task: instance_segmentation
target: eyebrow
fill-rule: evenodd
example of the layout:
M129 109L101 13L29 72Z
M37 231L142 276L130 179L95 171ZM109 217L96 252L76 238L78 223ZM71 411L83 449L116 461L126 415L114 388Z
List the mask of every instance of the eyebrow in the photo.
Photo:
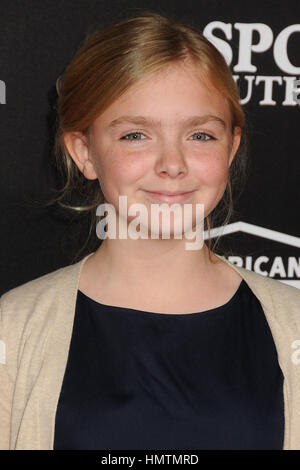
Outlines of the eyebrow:
M106 129L115 128L125 123L131 123L137 125L149 125L153 127L161 128L162 124L161 120L155 120L151 118L148 118L144 116L136 116L124 115L110 122ZM182 120L177 122L181 124L182 123L188 126L194 126L201 125L205 123L210 121L214 121L218 123L226 130L227 126L225 121L218 116L210 114L206 114L201 116L200 115L192 116L187 119Z

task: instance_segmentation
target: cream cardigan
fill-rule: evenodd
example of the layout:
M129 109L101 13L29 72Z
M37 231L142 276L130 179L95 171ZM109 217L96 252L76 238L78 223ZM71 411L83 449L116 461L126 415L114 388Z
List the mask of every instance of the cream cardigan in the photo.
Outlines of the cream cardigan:
M80 261L47 274L8 291L0 299L1 316L0 333L0 449L53 449L55 420L57 406L68 356L74 318L77 292L81 269L86 259L94 253L90 253ZM277 351L279 363L284 377L284 410L285 416L284 449L300 449L300 291L296 288L245 269L234 266L224 259L244 279L261 303L273 337Z

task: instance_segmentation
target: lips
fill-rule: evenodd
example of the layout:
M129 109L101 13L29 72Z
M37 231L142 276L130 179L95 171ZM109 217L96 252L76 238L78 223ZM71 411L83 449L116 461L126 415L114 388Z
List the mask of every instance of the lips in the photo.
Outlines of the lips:
M182 202L190 198L191 196L195 191L182 192L182 191L175 192L171 192L163 191L155 192L144 190L145 193L152 199L162 202Z
M157 190L159 191L148 191L146 192L151 192L151 193L168 195L172 196L184 194L191 192L193 191L178 191L174 192L162 190Z

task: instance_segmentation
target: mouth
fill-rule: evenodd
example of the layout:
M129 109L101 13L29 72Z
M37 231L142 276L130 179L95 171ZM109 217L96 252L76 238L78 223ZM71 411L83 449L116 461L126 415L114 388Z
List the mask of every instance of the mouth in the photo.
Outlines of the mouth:
M160 202L182 202L190 198L195 191L196 190L184 192L171 192L163 191L155 192L144 190L143 190L150 198Z

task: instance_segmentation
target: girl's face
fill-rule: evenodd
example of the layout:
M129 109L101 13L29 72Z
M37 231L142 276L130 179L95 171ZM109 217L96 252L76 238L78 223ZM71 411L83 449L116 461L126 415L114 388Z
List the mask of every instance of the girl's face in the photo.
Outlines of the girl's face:
M91 162L84 173L88 179L98 178L106 202L113 204L118 213L119 196L127 196L128 207L135 202L145 204L150 214L150 205L154 203L204 203L204 216L208 215L216 206L222 197L226 187L229 167L240 144L240 128L235 128L235 135L231 134L231 120L229 106L223 96L215 89L208 89L197 77L191 65L176 64L147 76L134 85L112 104L96 119L91 128L88 152ZM178 193L191 192L183 197L154 195L150 192Z

